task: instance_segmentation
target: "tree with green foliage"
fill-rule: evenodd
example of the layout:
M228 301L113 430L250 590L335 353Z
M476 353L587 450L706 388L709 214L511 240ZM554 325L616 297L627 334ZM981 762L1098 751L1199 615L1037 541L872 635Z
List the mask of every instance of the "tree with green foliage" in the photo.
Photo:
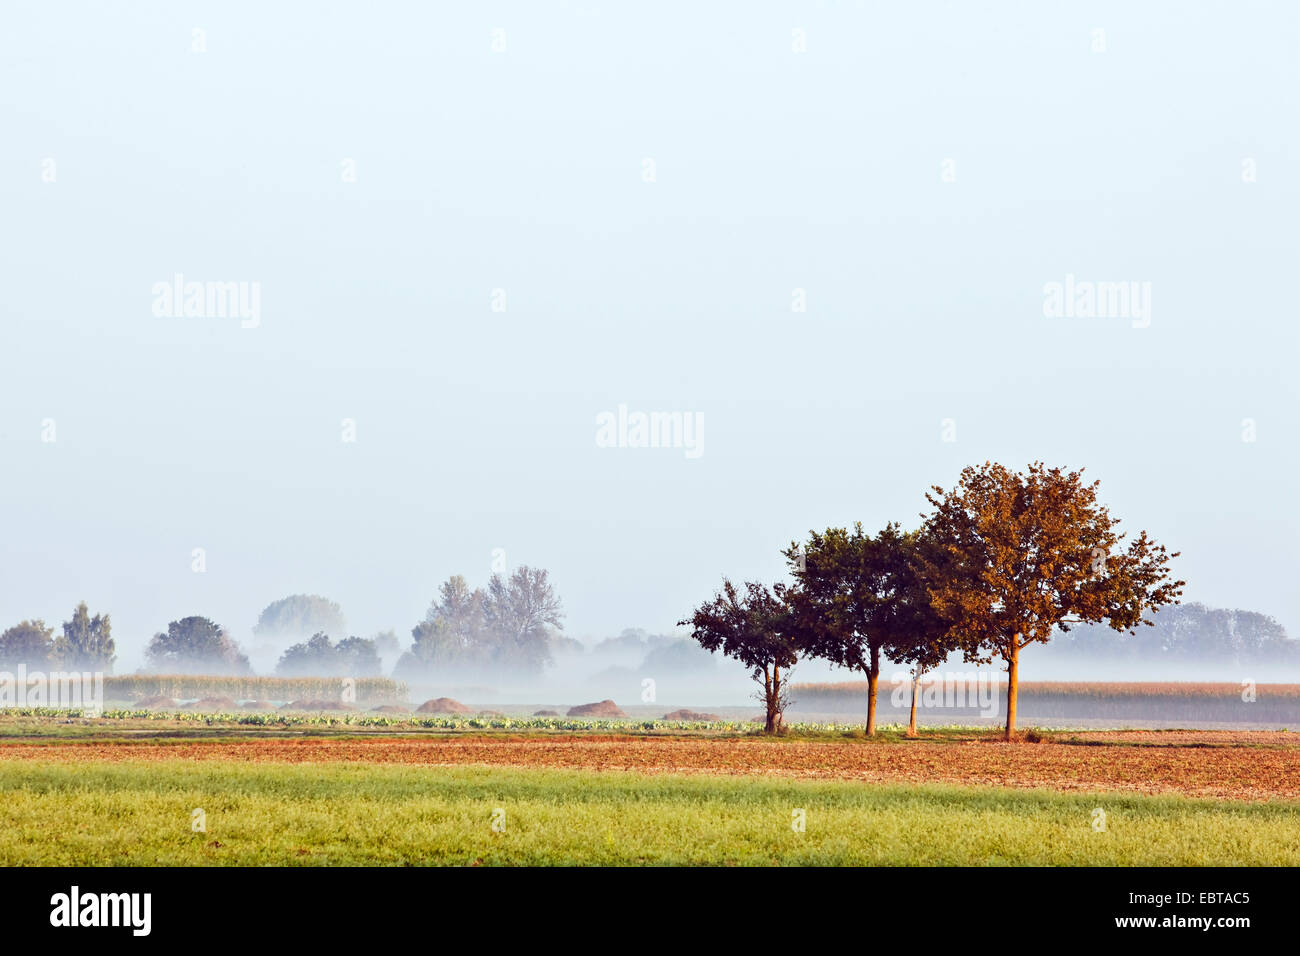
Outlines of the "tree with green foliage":
M335 653L340 675L357 677L368 676L381 676L383 671L381 658L375 640L351 636L342 640L336 645Z
M757 582L745 582L743 593L729 580L724 578L722 590L716 593L713 599L694 610L690 618L678 622L679 626L690 626L693 639L710 652L718 651L741 662L761 687L765 713L765 733L775 733L781 729L784 712L789 702L787 685L791 670L799 658L787 588L779 583L771 589Z
M522 566L506 577L496 573L490 580L486 591L470 587L462 575L451 576L440 588L424 619L412 629L413 644L398 662L395 672L416 680L434 670L515 670L536 673L553 662L553 651L567 647L561 634L563 609L546 570Z
M273 602L263 609L253 629L255 635L266 638L292 638L319 633L334 634L347 634L346 621L339 605L320 595L294 594Z
M562 629L562 605L549 580L548 572L544 569L520 566L507 578L495 573L490 580L484 607L485 623L494 636L496 661L500 665L535 673L553 662L551 648L554 631Z
M334 645L326 634L318 632L305 642L292 645L283 652L275 668L277 675L286 676L331 676L335 674L336 657Z
M22 621L0 634L0 667L11 670L23 664L29 669L45 669L50 667L55 659L55 646L52 628L45 625L42 619Z
M866 734L875 734L878 687L883 657L899 661L918 652L921 643L931 641L938 626L931 603L922 582L916 533L903 532L893 521L873 537L858 523L851 529L830 527L824 532L811 532L805 546L795 542L783 551L795 582L790 597L798 644L805 653L863 673L868 683Z
M307 641L289 647L282 655L276 666L276 674L283 676L374 676L381 673L381 665L374 641L357 637L348 637L334 644L328 636L318 632Z
M453 575L440 586L437 598L432 602L423 620L412 628L412 646L398 661L397 671L417 678L434 669L461 669L484 666L491 663L494 651L493 642L486 625L484 592L478 588L471 589L463 575Z
M205 617L191 616L169 623L167 633L155 633L146 650L146 661L153 672L166 673L232 674L239 675L251 673L249 662L223 628Z
M908 736L917 736L917 703L921 681L925 674L940 666L961 646L949 620L943 617L931 598L929 589L936 579L935 570L943 567L944 555L938 544L929 538L923 529L908 536L910 571L901 593L902 604L899 615L899 629L889 648L889 659L911 667L911 700Z
M62 633L55 641L55 652L63 669L71 671L102 671L110 674L115 658L115 644L111 634L110 617L106 614L90 616L86 602L81 601L75 609L71 620L62 623Z

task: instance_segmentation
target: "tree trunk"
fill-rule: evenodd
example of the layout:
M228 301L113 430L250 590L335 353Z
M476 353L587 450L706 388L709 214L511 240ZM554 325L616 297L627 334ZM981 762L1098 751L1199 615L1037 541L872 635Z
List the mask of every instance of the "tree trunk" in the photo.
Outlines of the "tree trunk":
M871 651L871 662L867 673L868 681L868 707L866 733L869 737L875 734L876 726L876 713L878 682L880 667L880 652L878 647L873 647Z
M911 703L910 719L908 731L908 736L913 737L917 736L917 703L921 673L918 667L914 675Z
M775 733L775 709L774 705L775 699L771 672L765 665L764 669L765 715L765 733Z
M773 665L772 697L769 707L770 716L769 720L773 727L773 731L779 731L781 727L780 698L781 688L780 683L781 679L779 665Z
M1020 647L1020 633L1012 635L1007 656L1008 669L1007 718L1005 739L1009 741L1013 740L1016 726L1018 691L1018 658Z

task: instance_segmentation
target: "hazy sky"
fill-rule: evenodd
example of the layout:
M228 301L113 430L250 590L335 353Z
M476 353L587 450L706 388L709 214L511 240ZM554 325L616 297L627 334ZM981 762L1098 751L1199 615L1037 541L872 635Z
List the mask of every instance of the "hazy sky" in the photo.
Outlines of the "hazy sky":
M393 626L404 639L449 573L485 582L494 555L551 569L575 636L603 637L630 625L666 631L728 575L773 580L783 571L778 549L813 526L917 520L929 484L951 485L965 463L1085 465L1114 512L1177 550L1188 599L1267 612L1300 635L1296 571L1298 147L1299 23L1294 4L789 4L7 3L0 14L0 537L0 627L31 616L61 622L80 598L112 614L122 670L137 666L147 637L184 614L210 615L244 641L262 606L290 592L321 592L342 604L355 634ZM596 417L624 405L702 420L702 451L597 446ZM1150 283L1150 320L1044 316L1045 284L1075 281ZM156 316L154 287L182 273L186 281L258 283L257 327L233 317Z

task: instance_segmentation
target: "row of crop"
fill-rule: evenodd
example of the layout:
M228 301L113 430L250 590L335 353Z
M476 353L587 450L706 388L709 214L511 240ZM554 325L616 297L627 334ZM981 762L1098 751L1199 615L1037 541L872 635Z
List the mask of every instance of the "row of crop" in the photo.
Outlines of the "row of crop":
M413 716L401 716L347 713L214 713L125 709L105 709L96 719L165 721L212 726L228 725L282 727L402 727L455 730L482 729L631 732L700 730L741 732L753 730L759 723L731 720L699 721L616 718ZM42 707L0 708L0 714L29 717L92 717L85 710ZM785 725L793 732L843 731L843 726L835 722L799 722Z
M179 699L196 699L210 697L256 700L344 700L351 696L359 706L403 703L407 698L408 691L405 683L382 677L362 677L354 678L181 675L159 675L137 674L104 677L104 696L109 701L128 701L157 696Z

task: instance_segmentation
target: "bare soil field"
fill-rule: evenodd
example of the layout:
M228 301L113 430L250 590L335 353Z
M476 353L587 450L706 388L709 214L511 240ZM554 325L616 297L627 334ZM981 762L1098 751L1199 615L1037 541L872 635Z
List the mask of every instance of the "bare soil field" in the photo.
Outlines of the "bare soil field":
M941 740L829 740L647 737L589 734L554 736L499 735L328 737L194 740L173 738L0 743L0 760L55 762L174 760L300 763L350 763L557 768L649 774L675 773L853 780L874 783L946 783L1080 792L1119 791L1253 801L1300 798L1300 735L1285 732L1171 731L1078 732L1055 733L1038 743L1006 743L978 733L950 735Z

